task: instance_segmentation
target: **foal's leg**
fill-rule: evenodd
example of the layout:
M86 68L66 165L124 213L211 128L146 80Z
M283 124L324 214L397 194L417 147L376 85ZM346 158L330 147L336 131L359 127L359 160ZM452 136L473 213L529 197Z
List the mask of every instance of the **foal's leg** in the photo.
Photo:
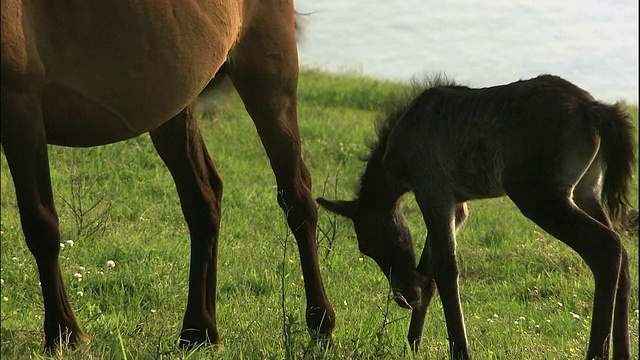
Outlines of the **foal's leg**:
M458 281L459 272L455 250L455 224L456 212L460 212L459 205L455 204L452 194L442 191L430 191L430 189L441 189L446 188L437 183L436 176L424 176L417 180L413 179L413 183L422 185L415 187L415 197L422 213L427 228L431 251L433 274L442 303L446 321L449 341L451 359L471 359L470 355L463 314L460 301Z
M505 181L505 190L524 215L533 221L550 234L559 239L576 251L585 261L593 273L595 281L595 290L590 339L587 354L587 359L609 359L609 346L616 293L621 262L623 257L622 245L618 236L610 229L586 214L571 201L569 189L563 190L552 184L545 179L540 180L533 175L527 180ZM526 179L526 174L520 174L521 179Z
M630 278L629 265L627 251L622 247L622 254L620 271L616 296L613 325L613 359L630 359L629 319L628 310L629 306ZM598 189L598 185L600 174L600 167L592 165L573 190L573 198L576 205L590 216L613 231L611 224L602 207Z
M420 304L417 308L413 309L409 329L408 340L412 350L417 351L419 347L423 331L426 314L430 302L436 291L436 284L433 278L433 263L430 237L428 232L423 251L419 262L417 266L417 270L420 275L424 276L425 280L422 285L422 296ZM467 207L465 202L456 206L455 217L455 225L456 233L467 217Z
M69 304L61 274L58 257L60 246L60 240L58 217L54 206L49 169L46 134L41 109L39 92L32 83L12 79L3 72L1 99L1 130L2 144L13 179L23 230L27 244L37 263L44 303L45 317L44 321L45 347L48 351L55 347L57 342L76 344L84 341L85 336L79 327Z
M420 304L412 310L411 319L408 334L408 341L413 351L417 351L421 341L427 310L430 303L437 290L435 281L433 278L433 265L430 234L428 232L426 239L425 245L419 262L417 266L417 270L420 275L424 276L424 281L421 285L421 297Z
M316 234L317 210L311 194L311 176L302 158L299 131L297 123L297 89L298 67L294 28L293 11L285 2L263 2L264 6L274 6L268 13L286 13L287 17L277 17L285 21L266 28L261 27L264 22L256 23L239 42L231 53L230 72L231 78L255 124L276 178L278 190L278 203L285 212L288 224L296 239L300 256L307 300L306 318L308 327L313 338L320 340L330 339L335 320L334 312L326 296L318 264Z
M222 180L206 148L198 127L194 102L175 117L157 129L150 133L156 149L173 176L180 199L182 210L190 232L191 242L191 259L189 277L189 295L180 338L180 346L188 346L195 343L208 341L215 344L220 341L216 325L216 299L218 238L221 214Z

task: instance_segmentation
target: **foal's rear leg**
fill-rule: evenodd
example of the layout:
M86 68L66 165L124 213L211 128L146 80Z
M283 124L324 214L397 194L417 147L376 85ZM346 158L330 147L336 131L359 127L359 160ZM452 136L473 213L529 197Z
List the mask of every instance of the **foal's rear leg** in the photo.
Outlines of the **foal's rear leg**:
M426 314L430 302L437 290L435 281L433 278L433 263L431 245L432 241L428 233L420 260L417 266L417 271L425 280L422 285L421 290L422 297L419 306L413 309L408 334L408 340L412 350L417 351L419 347L423 331ZM465 202L457 205L455 212L455 231L457 231L467 218L467 207Z
M84 341L85 336L79 327L69 304L59 264L60 239L58 217L54 206L49 169L46 134L41 109L39 92L34 89L31 83L19 83L14 87L6 86L12 80L3 78L1 106L1 128L2 144L15 186L16 195L24 234L29 249L34 256L38 267L44 303L45 317L44 321L45 347L49 351L60 341L64 343L76 344Z
M272 24L267 28L261 28L262 21L246 31L245 37L238 42L231 55L230 70L231 78L255 124L276 178L278 190L278 202L285 212L288 224L296 239L300 256L307 300L306 318L308 327L313 338L321 341L330 339L335 320L335 315L325 293L318 262L316 237L317 209L311 194L311 176L301 156L301 148L299 131L297 123L297 90L298 68L293 15L293 9L285 2L262 3L266 6L274 6L273 13L287 13L278 24Z
M595 281L595 290L590 339L587 354L587 359L609 359L609 345L613 319L614 304L623 250L619 237L611 229L589 216L575 205L570 199L570 189L561 189L545 180L538 180L532 175L528 181L505 181L505 191L524 215L533 221L550 234L564 242L578 253L588 265L593 273Z
M216 325L216 297L218 240L221 212L222 180L206 148L198 127L194 102L175 117L151 133L154 146L173 176L180 199L182 210L190 231L191 241L191 259L189 275L189 289L188 300L180 338L180 345L185 346L206 341L216 344L220 341Z
M613 325L613 359L630 359L629 319L628 308L629 308L630 278L628 255L626 249L622 246L622 254L620 271L616 296ZM600 167L597 158L573 190L573 199L577 206L584 211L590 216L613 231L611 224L602 207L599 191Z

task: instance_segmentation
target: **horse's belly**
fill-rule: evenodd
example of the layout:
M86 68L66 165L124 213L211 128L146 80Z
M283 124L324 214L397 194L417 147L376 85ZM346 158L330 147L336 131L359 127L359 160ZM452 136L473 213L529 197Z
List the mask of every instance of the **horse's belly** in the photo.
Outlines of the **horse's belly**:
M58 85L49 85L44 88L42 100L42 107L48 143L58 145L78 147L86 147L107 144L131 138L152 130L168 119L156 118L143 122L125 118L116 109L112 109L71 89Z
M238 36L240 27L240 14L235 1L220 0L209 3L200 0L168 1L79 2L74 3L57 0L39 1L31 9L32 15L39 20L32 26L38 55L46 74L43 97L43 110L50 142L72 146L87 146L113 142L132 137L154 129L174 116L193 101L225 60L228 53Z

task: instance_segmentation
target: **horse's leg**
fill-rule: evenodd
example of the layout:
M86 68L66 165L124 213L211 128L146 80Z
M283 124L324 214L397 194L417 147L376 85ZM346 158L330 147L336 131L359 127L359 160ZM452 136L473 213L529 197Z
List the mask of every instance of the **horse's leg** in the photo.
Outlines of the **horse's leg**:
M435 281L433 278L433 264L430 245L431 241L428 233L420 260L417 266L417 270L423 279L421 286L421 295L420 304L412 310L411 319L408 334L408 341L413 351L418 351L422 336L427 310L430 303L437 290Z
M273 16L268 27L266 21L255 24L239 42L231 53L230 70L231 78L255 124L276 178L278 190L277 198L279 204L285 212L288 224L296 239L300 256L307 300L306 318L308 327L314 339L321 340L330 339L335 320L335 315L325 293L318 262L316 237L317 209L311 194L311 176L301 156L301 148L297 117L297 90L298 68L293 12L289 2L262 2L263 6L274 6L267 13L287 16Z
M422 296L420 304L417 308L413 309L409 329L408 340L412 350L417 351L419 347L423 331L426 314L429 304L437 289L436 284L433 278L433 265L431 245L431 240L427 234L425 245L419 262L417 266L417 271L425 280L422 285ZM457 206L455 214L455 227L457 231L467 218L467 207L465 202Z
M626 249L623 246L622 253L621 264L617 290L613 324L613 359L630 359L629 319L628 310L629 306L630 278L628 257ZM604 225L613 231L611 224L604 211L601 204L598 188L598 184L600 175L600 167L592 165L575 187L573 193L573 198L576 205L590 216Z
M49 169L46 134L41 109L39 92L29 83L21 83L6 85L13 79L6 79L3 71L1 103L1 130L2 144L13 179L23 230L27 244L37 263L44 303L45 317L44 321L45 345L46 350L52 350L59 341L74 345L84 341L85 336L79 327L69 304L64 285L59 264L60 239L58 218L54 205Z
M208 153L198 127L194 102L175 117L157 129L150 133L154 146L171 173L176 185L185 219L189 228L191 240L191 258L189 276L189 294L180 339L180 346L186 346L207 341L216 344L220 341L216 325L216 298L218 239L221 214L222 179Z
M505 190L523 214L553 236L564 242L578 253L588 265L593 273L595 281L595 288L591 330L587 359L609 359L609 345L613 319L614 304L623 254L621 240L611 229L589 216L575 205L570 199L569 189L560 189L546 180L537 178L535 169L530 169L529 176L521 171L513 180L505 174Z
M631 283L628 255L626 250L623 246L621 254L621 262L615 306L613 328L613 359L620 360L631 358L630 345L629 322L629 316L628 312L629 306L629 298Z
M436 176L420 176L411 181L415 184L422 184L415 187L415 197L423 216L428 233L430 243L433 274L442 303L446 321L449 341L449 352L452 359L471 359L460 299L458 281L459 271L456 258L455 239L455 224L456 212L460 212L460 205L456 205L452 194L445 191L430 191L430 189L443 189Z

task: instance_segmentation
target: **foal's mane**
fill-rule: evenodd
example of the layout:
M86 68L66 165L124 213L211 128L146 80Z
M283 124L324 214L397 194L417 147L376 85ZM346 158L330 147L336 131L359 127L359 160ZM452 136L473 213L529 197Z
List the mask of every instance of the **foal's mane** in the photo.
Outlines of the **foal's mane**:
M373 157L376 152L380 151L384 152L388 136L391 131L418 96L428 89L454 87L459 86L453 80L448 78L443 72L429 75L415 76L411 79L408 89L392 97L382 104L381 110L377 118L376 129L377 137L373 140L368 142L369 153L365 156L360 159L365 162Z
M403 91L396 94L383 103L376 122L376 138L367 142L369 149L368 153L359 159L367 163L364 171L360 177L358 194L361 194L365 177L367 171L370 167L374 168L379 165L386 150L389 135L393 129L398 123L420 95L429 89L459 87L453 81L448 79L444 74L426 75L412 78L408 87ZM404 184L394 182L386 184L388 191L393 187L396 194L401 194L409 191Z

